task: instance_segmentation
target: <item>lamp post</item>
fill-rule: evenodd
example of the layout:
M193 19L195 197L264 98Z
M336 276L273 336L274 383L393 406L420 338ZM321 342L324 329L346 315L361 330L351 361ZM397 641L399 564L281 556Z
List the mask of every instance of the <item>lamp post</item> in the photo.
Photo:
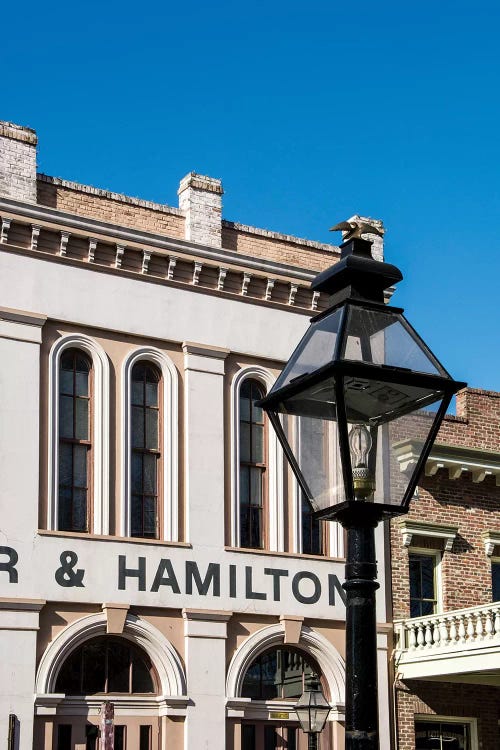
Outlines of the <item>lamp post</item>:
M452 397L465 383L455 382L404 317L402 309L385 305L385 292L403 277L397 267L371 258L371 242L356 236L341 245L341 261L317 276L311 286L314 291L330 294L330 308L311 319L312 323L268 395L259 403L267 412L304 494L309 500L317 518L338 520L347 530L346 594L346 750L379 750L378 726L375 593L378 589L374 530L380 521L407 512L420 475ZM408 437L418 458L409 460L407 454Z
M302 730L308 735L308 750L317 750L318 744L318 736L324 728L326 721L331 709L322 692L317 678L310 678L306 685L303 693L296 705L295 708Z

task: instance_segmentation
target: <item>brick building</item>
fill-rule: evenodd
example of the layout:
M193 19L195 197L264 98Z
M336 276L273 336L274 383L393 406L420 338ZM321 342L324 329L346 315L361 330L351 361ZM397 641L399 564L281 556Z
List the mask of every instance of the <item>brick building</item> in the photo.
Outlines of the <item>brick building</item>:
M21 750L91 750L99 747L98 732L105 700L114 704L115 749L270 750L305 747L292 707L302 690L305 674L317 673L332 709L320 750L343 748L345 609L342 597L344 537L337 525L314 522L256 401L268 390L323 300L308 287L316 273L339 259L339 248L222 220L222 186L219 180L192 173L180 181L178 208L136 199L36 173L37 134L25 127L0 123L0 480L0 662L0 745ZM384 567L378 600L380 719L384 738L391 736L389 665L392 642ZM383 528L376 533L380 560L388 552ZM384 253L379 237L373 253Z
M420 750L426 748L459 748L463 750L494 750L499 747L500 687L500 394L467 388L457 395L457 415L446 417L426 466L426 471L408 516L391 521L392 584L396 642L394 666L394 697L398 750ZM414 455L410 439L401 454L401 462L413 462Z

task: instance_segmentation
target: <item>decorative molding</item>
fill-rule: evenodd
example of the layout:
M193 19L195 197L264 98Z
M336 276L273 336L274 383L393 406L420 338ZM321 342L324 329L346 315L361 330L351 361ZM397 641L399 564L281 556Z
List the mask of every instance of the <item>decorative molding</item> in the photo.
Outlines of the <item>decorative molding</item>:
M109 413L110 409L109 394L109 365L107 356L103 348L91 338L82 334L70 334L58 339L51 348L49 356L49 402L48 407L49 427L48 526L48 530L57 530L58 509L59 459L59 366L62 353L69 348L81 349L89 355L92 361L93 375L93 424L92 441L93 471L92 498L93 534L109 535Z
M60 236L60 242L59 255L63 257L67 255L67 247L70 235L70 233L68 232L61 231Z
M316 311L318 307L318 304L320 296L320 292L316 291L314 291L312 295L311 310Z
M245 273L244 271L243 276L241 290L241 295L246 296L248 291L248 289L252 276L250 273Z
M199 278L203 265L202 263L195 261L194 264L192 283L194 285L198 285L199 283Z
M125 247L122 245L117 244L116 246L115 265L115 269L116 267L118 269L122 267L122 264L125 251Z
M32 226L31 237L31 244L30 249L33 251L37 249L38 245L38 241L40 233L41 227L33 224Z
M151 252L147 250L143 250L143 255L141 273L143 274L147 274L150 260L151 258Z
M496 485L500 487L500 453L465 447L434 444L426 463L425 476L435 476L439 469L447 469L449 480L458 480L464 472L471 472L473 483L482 483L487 476L495 475ZM410 439L399 443L393 447L402 472L412 471L418 461L422 447L422 442Z
M275 279L269 278L268 277L267 282L265 296L265 300L270 301L272 297L272 292L275 285Z
M412 540L414 536L419 536L429 538L436 538L444 540L444 547L445 551L451 551L453 543L458 533L458 527L454 526L448 526L437 524L424 522L405 518L399 522L399 527L403 536L403 545L407 547L411 546Z
M496 546L500 546L500 531L487 531L483 533L483 540L485 547L485 552L488 557L492 556Z
M224 290L224 285L228 270L228 269L224 267L220 267L219 270L217 286L217 290L220 291Z
M157 365L161 371L163 383L163 394L162 413L163 433L161 437L161 453L164 471L163 490L163 528L161 532L161 540L174 542L178 540L178 377L176 368L170 359L161 351L152 347L142 347L132 351L124 361L122 368L122 475L121 522L121 534L126 537L130 537L130 504L131 472L130 458L131 452L131 375L133 367L139 361L148 361Z
M95 253L97 245L97 239L89 237L88 242L88 262L93 263L95 260Z
M175 696L182 698L186 696L186 680L180 658L172 645L159 630L145 620L129 613L126 618L123 633L123 637L133 642L147 653L157 672L163 696ZM53 695L58 674L67 657L77 648L86 641L106 633L107 619L104 612L86 616L72 623L57 634L47 647L42 657L37 671L35 691L41 702L46 694Z
M171 256L170 256L168 260L167 277L168 280L173 280L174 276L174 272L177 262L177 257Z
M288 305L292 306L294 304L295 298L298 288L298 286L292 283L290 283L290 289L288 301Z
M239 447L240 391L242 383L247 379L254 379L263 384L267 393L274 383L275 379L271 372L260 366L252 366L240 370L233 379L231 385L231 497L231 546L240 547L239 487L239 468L240 460ZM284 522L283 453L275 432L269 425L268 434L268 498L269 516L267 520L269 525L269 551L278 552L284 551Z
M1 223L0 238L0 243L8 243L8 234L11 224L11 218L2 217Z
M103 603L102 609L106 617L106 633L111 634L122 634L124 629L127 613L130 608L128 604Z
M301 632L304 618L299 616L280 615L280 620L284 630L284 644L299 644Z

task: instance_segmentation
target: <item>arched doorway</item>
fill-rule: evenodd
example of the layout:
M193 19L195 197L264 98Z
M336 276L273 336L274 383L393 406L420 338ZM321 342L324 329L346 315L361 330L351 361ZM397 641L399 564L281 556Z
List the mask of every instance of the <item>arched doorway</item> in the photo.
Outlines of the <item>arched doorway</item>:
M114 709L114 750L154 750L158 747L159 725L158 712L153 710L154 698L159 692L158 677L149 657L142 649L123 637L101 635L87 641L78 647L66 658L56 678L55 693L65 696L61 712L54 721L52 750L74 750L85 746L85 750L101 750L100 731L102 716L94 710L102 708L105 702L110 702Z
M243 679L242 690L242 697L254 700L257 708L258 703L269 706L269 717L263 720L247 718L241 723L241 750L307 750L307 738L300 729L293 707L302 693L307 680L313 676L322 682L323 691L328 691L328 687L322 677L320 668L309 655L297 648L278 646L267 650L258 655L249 666ZM330 749L329 733L327 729L320 746L322 750ZM272 710L274 702L276 710Z
M319 744L320 750L339 750L343 745L343 732L345 684L345 669L343 660L338 651L329 640L309 626L302 624L299 638L291 642L289 637L285 643L285 624L281 622L257 630L244 641L235 652L229 666L226 683L227 717L227 750L302 750L307 748L307 737L301 732L293 706L302 693L305 679L314 674L319 680L324 694L331 704L332 710Z
M178 730L171 727L167 715L172 707L177 717L183 717L187 703L185 676L179 656L168 640L148 621L129 613L126 617L123 631L118 634L107 634L107 618L102 612L81 618L65 628L51 642L42 656L37 673L36 685L34 750L103 750L99 736L104 703L109 701L114 706L115 750L158 750L164 740L175 741L172 733L179 735Z

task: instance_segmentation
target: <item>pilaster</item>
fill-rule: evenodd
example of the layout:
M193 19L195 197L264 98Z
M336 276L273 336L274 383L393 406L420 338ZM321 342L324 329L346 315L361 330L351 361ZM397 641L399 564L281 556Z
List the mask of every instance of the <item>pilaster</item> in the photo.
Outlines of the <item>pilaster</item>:
M226 733L225 678L227 623L233 613L214 610L210 611L190 609L183 609L185 643L186 665L188 691L191 701L188 707L185 728L185 748L202 748L206 750L224 750Z
M224 361L230 350L187 342L183 345L185 370L185 467L187 510L187 540L196 548L204 547L222 549L224 544Z

